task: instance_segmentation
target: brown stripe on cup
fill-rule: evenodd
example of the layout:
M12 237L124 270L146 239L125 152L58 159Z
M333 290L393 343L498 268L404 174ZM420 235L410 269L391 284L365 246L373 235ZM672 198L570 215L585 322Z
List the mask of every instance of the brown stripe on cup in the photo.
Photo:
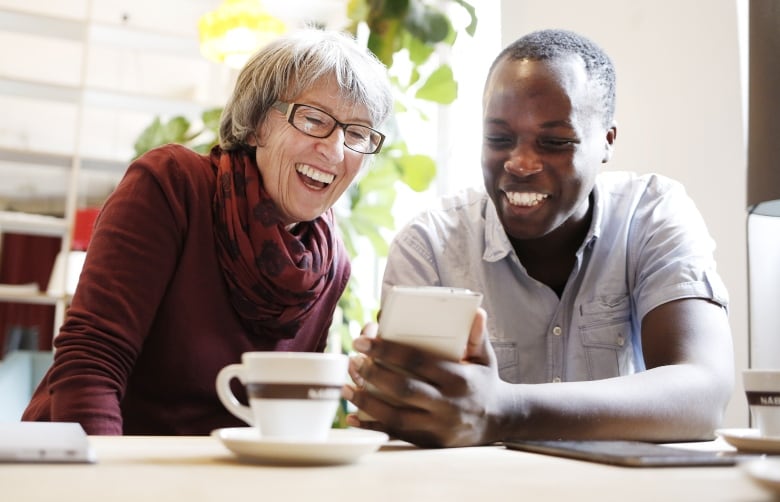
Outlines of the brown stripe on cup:
M271 399L328 400L339 399L341 394L341 387L337 385L303 384L295 384L273 383L266 384L262 383L251 383L247 385L247 392L250 398L259 399Z
M747 400L749 405L766 406L780 406L780 392L756 391L746 391Z

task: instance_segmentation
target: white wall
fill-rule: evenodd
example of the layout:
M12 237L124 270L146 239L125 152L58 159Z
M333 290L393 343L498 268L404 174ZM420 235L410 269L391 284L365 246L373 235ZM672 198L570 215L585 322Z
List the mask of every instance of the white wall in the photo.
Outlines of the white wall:
M502 47L528 31L546 28L562 28L579 32L600 44L613 59L618 75L617 104L618 138L615 155L608 168L662 173L683 182L702 213L718 246L716 258L731 297L730 318L734 340L737 371L747 366L746 189L746 164L740 74L740 55L738 39L737 0L559 0L553 3L542 0L502 0ZM749 422L741 381L738 377L724 426L743 427Z

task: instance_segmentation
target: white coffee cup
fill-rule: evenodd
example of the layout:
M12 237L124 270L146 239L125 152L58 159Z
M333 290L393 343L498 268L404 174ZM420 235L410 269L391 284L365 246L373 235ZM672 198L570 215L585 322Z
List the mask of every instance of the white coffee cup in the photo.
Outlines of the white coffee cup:
M340 402L341 389L347 378L348 359L346 355L333 353L283 352L248 352L243 354L241 364L232 364L225 367L219 372L216 382L217 393L224 406L233 414L247 423L258 428L261 437L287 440L310 441L322 441L326 440ZM235 377L246 387L249 406L241 404L231 390L230 384Z
M780 369L747 369L742 372L744 388L752 417L762 437L780 437Z

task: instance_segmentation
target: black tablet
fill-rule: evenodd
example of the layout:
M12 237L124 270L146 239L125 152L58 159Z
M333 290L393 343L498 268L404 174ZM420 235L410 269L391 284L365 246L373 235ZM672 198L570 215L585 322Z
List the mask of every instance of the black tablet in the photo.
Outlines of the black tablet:
M526 451L614 465L637 467L655 467L704 466L728 466L735 465L739 458L735 452L725 452L687 449L646 442L619 440L593 440L585 441L563 440L519 440L509 439L504 441L504 445L509 449Z

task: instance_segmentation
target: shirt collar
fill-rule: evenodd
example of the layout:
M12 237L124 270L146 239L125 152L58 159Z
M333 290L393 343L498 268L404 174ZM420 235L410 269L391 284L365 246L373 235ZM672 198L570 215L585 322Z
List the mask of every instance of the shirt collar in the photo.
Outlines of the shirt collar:
M485 248L483 254L483 260L490 262L497 262L514 252L512 245L508 238L498 217L496 209L491 198L486 195L485 222Z
M592 219L590 228L584 241L585 244L595 241L599 236L601 232L603 220L605 200L603 191L597 181L594 185L591 195L593 207Z

